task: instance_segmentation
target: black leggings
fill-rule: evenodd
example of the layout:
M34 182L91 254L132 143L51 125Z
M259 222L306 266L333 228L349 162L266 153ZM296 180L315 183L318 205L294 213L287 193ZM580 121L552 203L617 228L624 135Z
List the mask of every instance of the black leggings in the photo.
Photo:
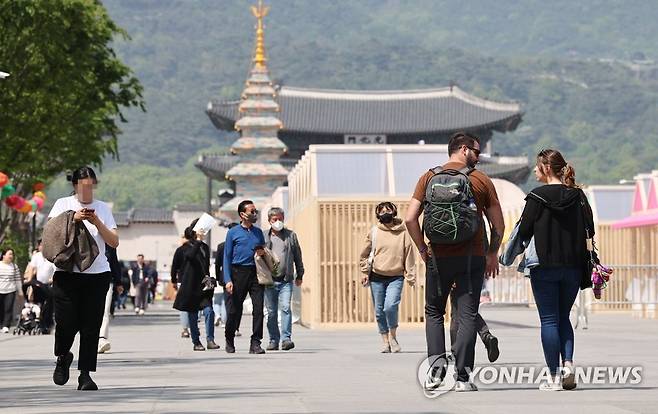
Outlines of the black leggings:
M14 317L14 311L16 295L17 291L4 294L0 294L0 328L5 327L10 327L12 321Z
M86 371L96 371L98 343L100 329L104 312L106 294L111 280L110 272L98 274L82 274L57 271L54 275L52 293L54 300L56 327L54 352L56 356L66 355L71 349L76 335L80 331L80 341L78 361L78 369Z

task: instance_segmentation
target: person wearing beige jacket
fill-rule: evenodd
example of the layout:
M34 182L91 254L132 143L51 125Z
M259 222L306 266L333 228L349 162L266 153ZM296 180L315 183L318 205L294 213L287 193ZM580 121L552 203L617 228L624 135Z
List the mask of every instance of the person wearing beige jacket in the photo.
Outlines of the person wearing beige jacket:
M370 285L379 331L383 341L381 353L400 352L401 348L397 340L398 310L402 291L405 279L412 287L415 282L416 267L415 260L416 255L413 246L413 242L407 231L403 221L397 217L397 207L392 203L386 201L376 205L375 212L379 224L370 229L366 237L365 244L360 256L360 269L363 274L362 281L364 286Z

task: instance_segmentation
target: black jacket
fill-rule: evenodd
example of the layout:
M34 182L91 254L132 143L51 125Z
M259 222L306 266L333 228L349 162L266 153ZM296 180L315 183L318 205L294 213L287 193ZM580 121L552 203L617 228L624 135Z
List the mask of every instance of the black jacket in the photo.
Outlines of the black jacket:
M115 287L121 285L122 281L122 271L121 266L118 260L116 249L106 244L105 249L105 253L109 263L111 271L112 277L112 282Z
M182 311L193 312L203 309L206 305L212 305L213 289L203 291L202 282L203 278L209 274L209 259L210 253L208 245L200 241L195 240L186 243L178 248L175 253L171 268L171 279L172 283L180 283L180 287L176 296L173 307L178 310Z
M215 260L215 276L219 285L221 286L225 286L223 275L223 270L224 250L225 242L222 242L217 245Z
M586 242L588 232L591 239L594 235L594 226L591 208L582 190L561 185L544 185L533 190L526 198L526 205L523 212L519 229L519 235L523 241L534 237L540 268L575 267L583 268L583 283L590 279L586 268L589 263L589 255Z

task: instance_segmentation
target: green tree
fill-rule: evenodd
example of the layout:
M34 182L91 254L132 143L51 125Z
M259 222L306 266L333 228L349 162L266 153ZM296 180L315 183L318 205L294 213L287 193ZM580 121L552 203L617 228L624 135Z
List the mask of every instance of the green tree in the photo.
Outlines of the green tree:
M121 132L117 121L127 122L121 112L132 106L144 110L141 85L130 69L116 57L112 44L116 37L126 39L128 34L113 22L100 2L91 0L57 0L43 1L21 0L0 0L0 59L3 71L11 73L10 77L0 82L0 169L10 175L20 194L27 195L31 189L31 184L39 180L47 181L66 170L88 164L100 166L106 156L118 158L117 137ZM6 209L0 214L0 242L9 223L18 223L16 215Z

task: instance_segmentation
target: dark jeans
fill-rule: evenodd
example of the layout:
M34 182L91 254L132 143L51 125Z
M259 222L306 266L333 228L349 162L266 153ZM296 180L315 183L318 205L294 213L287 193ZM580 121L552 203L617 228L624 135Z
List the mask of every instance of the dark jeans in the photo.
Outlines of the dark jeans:
M426 337L429 357L431 361L440 360L435 366L447 365L444 324L444 318L446 306L452 285L456 283L454 296L457 307L457 314L452 317L459 323L454 345L458 381L468 381L469 373L473 371L475 350L476 318L478 313L480 294L484 278L485 262L485 257L471 257L471 275L467 274L468 257L447 257L436 259L438 269L435 270L431 259L427 262L425 315L426 319ZM439 295L439 283L441 290ZM470 287L468 281L470 277Z
M111 281L111 276L109 272L98 274L82 274L57 271L54 276L52 291L54 302L56 326L54 352L55 356L61 356L66 354L71 350L76 334L80 331L80 339L78 365L78 370L92 371L96 370L99 334L104 312L106 295Z
M214 341L214 312L211 304L203 308L203 312L205 324L205 328L206 336L207 341ZM192 342L196 345L201 344L200 339L200 332L198 326L198 320L199 312L198 311L194 312L187 312Z
M264 287L258 284L256 270L256 266L244 266L232 265L232 273L233 291L228 312L228 320L226 324L225 333L226 339L232 341L239 324L243 310L243 303L246 297L248 293L251 298L253 306L253 320L251 342L252 345L260 345L263 335L263 321Z
M458 314L457 307L457 301L455 297L455 291L453 290L450 295L451 303L451 313L452 317L450 327L451 346L451 350L454 354L454 347L458 330L459 324L459 319L455 316ZM475 328L480 338L484 341L485 337L489 332L488 326L480 314L478 313L476 316L475 324Z
M10 327L11 323L14 318L14 311L15 301L17 293L15 292L10 292L12 293L0 294L0 321L1 325L0 328L5 327Z
M539 267L531 270L531 284L541 323L541 340L546 362L551 374L557 375L561 356L563 361L573 361L574 339L574 333L569 317L570 313L579 289L580 283L581 270L577 268L559 268L543 269Z

